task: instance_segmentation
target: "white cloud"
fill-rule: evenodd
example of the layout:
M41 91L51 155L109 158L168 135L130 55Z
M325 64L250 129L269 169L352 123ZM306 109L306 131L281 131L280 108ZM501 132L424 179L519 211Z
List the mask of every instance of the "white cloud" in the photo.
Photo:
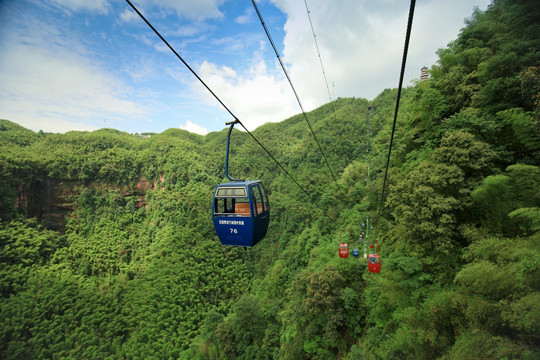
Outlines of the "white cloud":
M397 82L395 78L399 72L400 56L402 52L403 35L405 31L407 3L401 1L390 7L406 9L402 16L396 16L395 11L378 11L379 3L351 0L341 2L338 8L333 2L317 1L309 1L310 13L329 85L334 82L336 86L336 96L355 96L373 98L386 87L395 87ZM288 19L285 25L284 54L284 61L290 64L289 72L301 98L308 109L328 101L328 95L305 7L303 3L294 5L288 4Z
M51 3L55 4L72 11L77 12L84 11L88 11L95 12L103 14L107 14L109 9L109 5L107 0L94 0L90 1L86 0L47 0Z
M186 25L179 26L177 30L173 32L169 32L170 35L182 37L189 37L194 36L203 32L209 27L203 23L199 23L195 25L194 24Z
M384 88L397 88L402 57L409 6L408 1L396 0L377 1L359 0L343 0L338 3L324 0L309 0L308 4L312 21L329 85L335 82L335 96L356 96L371 99L377 96ZM293 2L286 0L271 0L287 14L287 21L284 28L285 32L283 58L288 65L290 75L303 103L307 104L307 108L329 101L304 2ZM413 78L418 78L423 65L431 66L436 60L435 51L457 37L459 29L464 26L463 19L471 15L474 4L469 0L456 0L454 1L429 1L417 3L415 12L408 58L405 85ZM477 2L484 10L490 0L478 0Z
M186 130L190 132L202 135L206 135L209 131L204 127L194 123L192 121L188 120L187 120L185 124L178 127L181 129Z
M335 2L320 0L309 1L308 5L330 89L326 87L304 3L284 0L274 0L275 4L287 14L287 21L284 27L285 33L283 59L305 111L309 111L329 101L328 89L334 98L355 96L372 99L386 88L394 88L398 85L409 6L407 2L396 0L387 0L383 2L344 0L337 7ZM279 66L268 68L263 58L263 48L253 53L251 67L243 72L209 61L203 61L197 71L201 77L233 113L251 130L264 123L279 121L301 112L295 97ZM418 78L421 66L433 64L436 60L435 51L456 37L465 17L470 16L473 6L468 0L458 0L444 4L437 0L417 5L407 65L408 73L404 85L414 78ZM222 107L201 85L195 85L194 89L210 104L218 107Z
M22 21L31 21L3 38L0 56L0 84L0 117L16 122L33 130L58 131L95 129L97 124L102 124L105 118L108 126L123 122L127 119L145 118L147 112L144 107L130 100L131 95L129 87L115 76L99 67L99 63L89 57L89 53L81 43L68 37L58 29L31 17ZM72 126L68 128L68 122L72 122ZM39 27L40 31L32 31ZM27 33L33 36L23 35Z
M17 113L17 119L16 123L26 128L36 132L42 130L46 132L59 133L65 133L71 131L92 131L97 130L101 127L99 127L92 123L78 121L77 119L73 119L65 118L62 113L55 117L45 116L35 117L35 113L30 110L27 112L18 110ZM102 128L107 126L103 125ZM7 118L11 120L13 119Z
M138 14L130 8L129 9L125 9L120 15L120 20L127 23L133 23L141 20Z
M0 91L0 116L20 123L24 126L29 126L35 130L35 123L44 124L39 128L48 131L54 131L49 120L64 117L83 123L87 121L107 118L122 121L123 117L140 116L144 115L145 111L142 107L127 99L126 86L109 74L79 58L63 51L49 52L43 49L33 48L23 44L7 49L2 58L2 65L10 71L0 72L0 81L3 85Z
M288 84L281 76L275 77L278 72L272 71L273 74L269 74L265 62L255 56L255 60L247 72L243 74L237 74L233 69L223 66L219 67L212 63L204 61L198 69L199 75L221 100L242 122L250 131L267 122L277 122L289 117L300 111ZM196 83L192 88L205 98L207 103L218 107L222 107L206 89Z
M185 18L195 20L200 20L221 18L224 16L219 9L219 5L225 1L223 0L184 0L180 1L176 0L146 0L144 6L147 8L149 3L160 8L168 12L173 12L180 18Z
M81 12L104 14L121 19L115 26L131 38L121 50L113 48L117 33L104 32L100 40L92 40L88 27L77 29L73 23L60 21L44 11L41 17L35 9L51 10L51 6L34 6L34 12L25 11L25 6L16 7L13 1L9 8L18 8L13 17L2 14L3 25L0 34L0 117L15 121L34 130L54 131L89 130L104 126L119 128L127 119L148 121L151 115L171 127L190 119L181 127L199 133L214 129L216 113L219 118L218 123L228 116L221 106L174 57L162 42L149 31L132 31L144 27L128 27L126 23L139 22L138 17L125 3L115 15L110 9L117 4L101 0L90 2L79 0L47 0L79 16L80 24L97 25L92 18ZM234 114L251 130L266 122L280 121L300 112L296 99L278 64L261 27L254 32L245 26L235 26L236 34L225 32L218 37L212 35L225 24L219 7L225 0L134 0L140 10L161 25L160 31L186 59ZM400 0L342 0L338 3L320 0L308 0L310 12L332 96L374 98L385 88L397 87L409 4ZM282 56L306 112L329 101L328 95L303 1L272 0L286 15ZM491 0L427 0L417 4L408 58L405 85L413 78L418 78L422 65L431 66L436 60L435 51L456 37L465 17L469 17L476 2L484 10ZM238 17L227 19L232 25L254 19L252 8L246 8L246 12ZM137 91L116 76L130 74L133 86L141 86ZM133 37L156 49L138 48ZM134 91L145 92L138 99L144 106L134 102ZM163 86L163 74L177 81ZM252 50L262 38L262 44L257 51ZM133 131L142 131L138 122ZM112 58L117 63L103 64ZM172 111L176 106L184 111ZM208 119L198 119L204 113Z
M250 7L246 9L243 15L238 16L235 20L236 23L241 24L245 24L249 23L252 19L253 15L254 12L253 7Z
M143 58L141 57L135 61L131 61L120 66L121 71L126 74L130 77L132 82L137 83L145 82L150 81L156 77L158 70L156 68L152 58L151 57Z

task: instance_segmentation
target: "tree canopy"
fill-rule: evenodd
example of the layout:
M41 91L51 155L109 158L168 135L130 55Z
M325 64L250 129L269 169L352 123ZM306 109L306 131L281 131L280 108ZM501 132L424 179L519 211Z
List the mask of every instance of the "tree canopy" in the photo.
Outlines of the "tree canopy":
M0 357L4 359L80 358L89 359L384 359L537 359L540 355L540 81L540 6L533 0L494 0L485 12L475 10L456 40L438 51L439 59L429 70L429 79L404 88L388 176L389 187L380 202L397 90L387 89L374 99L340 98L307 114L338 181L334 181L301 115L261 126L253 132L312 197L312 202L244 131L233 131L229 172L250 179L261 179L270 193L271 221L267 236L255 247L247 250L221 246L213 229L210 209L215 185L226 181L223 168L227 129L199 136L177 128L143 137L110 129L60 134L38 133L0 119ZM379 252L383 267L379 274L369 273L364 253ZM338 243L346 242L361 255L339 258Z

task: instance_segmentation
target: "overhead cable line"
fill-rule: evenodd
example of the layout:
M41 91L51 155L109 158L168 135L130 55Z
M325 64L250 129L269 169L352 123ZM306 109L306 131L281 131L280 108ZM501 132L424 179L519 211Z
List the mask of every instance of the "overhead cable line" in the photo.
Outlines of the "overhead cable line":
M208 86L189 65L175 50L164 38L151 24L135 6L128 0L126 1L132 8L142 19L167 46L177 57L215 98L235 120L235 122L239 123L244 129L253 139L276 163L293 181L304 193L321 211L322 209L307 192L297 181L281 164L244 125L220 99Z
M343 194L341 188L337 182L337 179L332 169L329 164L328 160L318 140L308 119L297 93L287 72L283 62L268 30L260 12L254 0L251 1L257 13L262 25L275 53L280 64L287 79L290 84L294 94L300 107L305 120L316 142L328 168L339 190Z
M384 196L388 173L389 165L391 154L397 119L401 94L404 75L409 43L416 0L411 0L407 27L402 61L401 68L398 90L393 121L388 153L382 189L381 193L381 197L379 207L379 214L381 214L384 203Z
M320 64L328 94L334 118L334 121L338 121L337 120L334 103L331 95L330 92L327 79L325 70L324 68L322 59L318 45L318 44L312 21L310 14L311 13L308 7L307 0L304 0L305 5L312 32Z
M320 63L326 86L330 102L332 102L332 97L330 93L330 92L326 75L323 64L322 59L318 45L318 44L312 21L310 14L310 10L308 8L307 0L304 0L305 5L310 24L315 44L317 50L318 56Z

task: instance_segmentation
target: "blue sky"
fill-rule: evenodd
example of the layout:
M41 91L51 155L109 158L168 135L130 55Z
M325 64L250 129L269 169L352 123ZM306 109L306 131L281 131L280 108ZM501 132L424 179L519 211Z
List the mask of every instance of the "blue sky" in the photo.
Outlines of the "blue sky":
M132 133L161 132L169 128L181 128L201 134L222 129L231 117L128 5L124 0L0 0L0 118L10 120L35 131L59 132L113 128ZM356 97L372 99L385 89L397 87L409 5L406 0L258 0L257 4L287 69L305 110L309 111L337 97ZM242 122L251 130L264 123L281 121L301 111L289 84L286 80L250 0L133 0L134 4ZM405 85L419 78L421 66L432 66L437 60L436 51L455 39L476 5L485 11L490 0L425 0L417 2L407 63ZM306 9L307 2L329 87L325 83Z

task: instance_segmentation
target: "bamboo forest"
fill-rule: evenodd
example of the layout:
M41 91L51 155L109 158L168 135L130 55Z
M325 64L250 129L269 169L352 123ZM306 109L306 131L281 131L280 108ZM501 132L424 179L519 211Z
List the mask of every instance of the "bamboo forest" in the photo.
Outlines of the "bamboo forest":
M58 133L34 132L5 119L0 122L0 359L343 359L540 359L540 8L535 0L495 0L486 11L475 10L455 39L437 52L438 61L427 70L429 77L403 87L384 193L383 188L397 89L385 89L375 99L338 98L308 113L311 124L337 178L335 182L301 114L251 131L270 150L283 169L245 132L234 128L231 134L229 169L232 174L263 182L268 197L270 218L266 235L254 247L223 246L211 221L215 186L228 181L223 170L228 128L202 136L175 128L159 133L130 134L112 129ZM378 273L367 265L370 254L378 255ZM298 180L299 188L284 170Z

